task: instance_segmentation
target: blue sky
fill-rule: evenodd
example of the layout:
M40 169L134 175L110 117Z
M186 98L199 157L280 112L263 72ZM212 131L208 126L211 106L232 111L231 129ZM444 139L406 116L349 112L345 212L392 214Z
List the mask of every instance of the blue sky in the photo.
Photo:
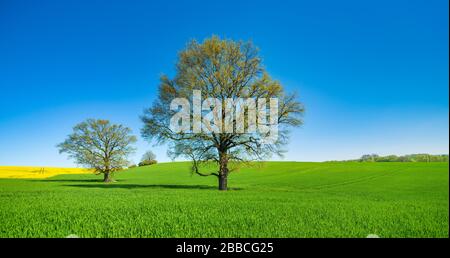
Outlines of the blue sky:
M280 80L289 91L296 90L306 107L304 126L293 131L285 160L312 161L356 158L366 153L391 154L424 153L448 153L449 146L448 57L448 1L196 1L15 1L1 0L0 8L0 165L74 166L73 162L58 153L55 145L63 140L75 124L87 118L103 118L130 126L138 136L142 124L139 118L144 108L150 106L156 94L159 77L163 72L173 76L177 53L193 38L201 40L214 34L225 38L251 40L260 48L265 67L274 78ZM160 161L168 161L164 146L156 148L139 138L137 154L132 159L137 162L145 150L153 149Z

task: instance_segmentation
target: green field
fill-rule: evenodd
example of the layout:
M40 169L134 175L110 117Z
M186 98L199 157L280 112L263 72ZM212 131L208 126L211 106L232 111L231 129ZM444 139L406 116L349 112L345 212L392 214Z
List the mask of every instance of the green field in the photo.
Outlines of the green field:
M188 163L164 163L147 167L135 168L115 174L118 182L110 184L99 182L101 176L87 174L73 175L61 175L46 179L0 179L0 237L65 237L72 234L82 237L365 237L369 234L375 234L381 237L448 237L449 219L449 176L448 163L322 163L268 162L258 167L247 168L231 174L229 180L230 191L220 192L216 190L216 178L193 176L189 173Z

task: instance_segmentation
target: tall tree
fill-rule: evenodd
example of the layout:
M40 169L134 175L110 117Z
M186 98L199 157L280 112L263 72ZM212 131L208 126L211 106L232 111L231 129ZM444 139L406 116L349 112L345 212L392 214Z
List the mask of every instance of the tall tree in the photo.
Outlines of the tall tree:
M68 153L70 158L75 159L76 163L95 170L96 173L104 175L104 182L109 182L113 181L112 176L113 172L121 169L129 164L127 156L135 151L132 144L136 142L136 137L131 134L131 129L119 124L112 124L107 120L101 120L89 119L74 126L73 131L64 142L57 145L60 153Z
M302 123L301 116L303 112L303 107L294 94L287 94L279 82L271 78L263 67L256 47L250 42L238 42L226 40L214 36L199 43L194 40L187 45L186 49L179 53L175 77L171 79L163 74L160 81L158 98L151 107L145 110L142 119L144 126L141 132L144 138L157 144L168 143L170 156L188 158L192 160L192 172L202 176L218 176L219 190L227 190L227 181L229 173L243 162L268 159L273 154L282 155L288 139L288 126L298 126ZM263 140L268 137L269 132L249 130L251 126L251 106L240 106L239 110L243 111L245 124L241 127L237 126L238 116L238 105L232 102L236 112L236 116L228 116L228 124L233 130L223 130L227 125L227 117L230 111L224 101L228 99L235 101L241 99L275 99L278 110L274 119L266 119L265 113L256 119L256 124L270 126L276 124L278 129L276 140L271 142ZM201 131L195 131L196 119L194 90L201 91L201 99L215 98L220 99L223 103L216 103L217 110L201 110L201 116L212 112L214 119L226 119L218 122L219 130ZM170 109L171 103L175 98L184 98L188 100L187 108L192 112L187 119L194 122L186 131L176 132L171 125L171 120L178 111ZM211 126L209 122L200 119L202 128ZM203 171L211 168L211 163L217 164L210 172ZM265 110L266 106L261 108L258 101L258 111Z

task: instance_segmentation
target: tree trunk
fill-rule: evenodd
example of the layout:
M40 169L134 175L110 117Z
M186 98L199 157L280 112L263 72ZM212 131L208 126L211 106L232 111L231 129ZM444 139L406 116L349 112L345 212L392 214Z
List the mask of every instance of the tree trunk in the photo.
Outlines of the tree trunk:
M103 182L107 183L112 182L113 182L112 175L112 173L110 172L105 172L104 174L104 178Z
M228 190L227 186L228 170L228 160L226 152L220 152L219 155L220 166L219 175L218 180L219 178L219 190L224 191Z
M224 191L228 190L227 189L227 175L221 175L217 178L219 178L219 190Z

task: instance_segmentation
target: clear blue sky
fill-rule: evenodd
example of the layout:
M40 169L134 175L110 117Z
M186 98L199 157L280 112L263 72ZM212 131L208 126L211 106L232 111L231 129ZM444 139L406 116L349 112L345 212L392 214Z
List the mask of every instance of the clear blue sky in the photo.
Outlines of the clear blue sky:
M152 1L40 1L0 0L0 165L75 166L66 156L58 154L55 145L64 140L73 125L87 118L103 118L128 125L138 136L142 124L139 119L144 107L150 106L156 94L159 77L162 73L173 74L177 54L192 37L201 40L214 34L231 39L252 40L260 49L266 67L273 77L281 81L288 90L297 90L306 107L305 124L293 132L285 160L312 161L356 158L366 153L391 154L424 153L448 153L449 114L448 87L449 40L448 29L448 0L397 1ZM160 161L168 161L164 147L154 148L140 138L134 160L138 161L145 149L154 149Z

